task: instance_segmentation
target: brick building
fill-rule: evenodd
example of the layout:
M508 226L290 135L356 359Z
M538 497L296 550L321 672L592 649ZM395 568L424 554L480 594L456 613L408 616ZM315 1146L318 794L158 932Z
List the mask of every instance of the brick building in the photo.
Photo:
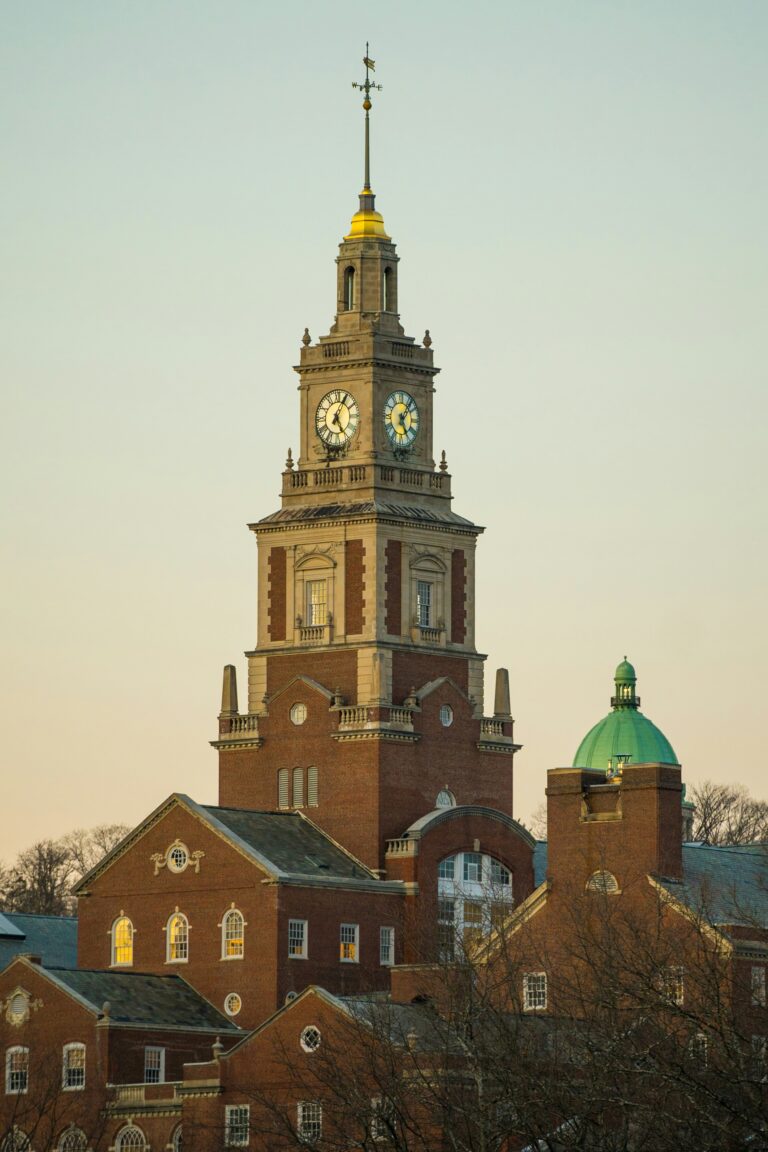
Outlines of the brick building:
M315 343L305 331L299 360L299 450L283 470L281 507L251 524L258 548L257 644L248 654L247 703L240 711L235 666L225 668L218 726L219 806L202 806L182 794L169 797L83 879L79 887L77 965L50 950L44 958L10 922L11 957L0 975L0 1035L6 1068L0 1127L15 1148L179 1149L184 1130L208 1131L213 1146L249 1143L251 1095L269 1076L276 1035L310 1057L317 1021L350 1020L371 993L397 1006L405 1048L424 1040L421 1006L435 997L435 964L529 922L562 924L561 891L594 886L664 885L681 907L693 900L691 882L709 867L716 887L720 866L710 850L681 848L681 771L668 741L639 711L631 665L619 665L611 715L584 739L573 767L549 774L549 859L513 815L514 735L506 670L496 671L492 707L485 704L484 657L475 646L475 545L483 529L454 510L445 455L436 463L432 432L437 372L428 331L420 343L406 333L397 310L399 263L367 178L348 233L339 245L334 323ZM323 1128L321 1104L299 1099L297 1125L308 1140ZM752 938L751 962L765 976L765 958ZM537 1009L547 1005L546 974L536 987Z

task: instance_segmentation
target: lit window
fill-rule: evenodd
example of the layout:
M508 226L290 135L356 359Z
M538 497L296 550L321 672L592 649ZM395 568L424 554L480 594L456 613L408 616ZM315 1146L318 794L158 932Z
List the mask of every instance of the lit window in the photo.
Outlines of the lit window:
M440 707L439 714L440 722L444 727L448 727L452 725L454 716L452 707L448 704L444 704Z
M112 966L131 966L133 962L133 940L134 930L131 920L127 917L121 916L114 923L112 929Z
M485 917L484 914L485 911L483 902L475 901L465 900L463 906L464 934L464 941L468 944L480 938L483 934L483 929Z
M290 776L288 768L281 768L278 773L278 807L285 809L290 807L289 786Z
M304 803L303 792L303 769L299 767L293 769L293 808L302 808Z
M340 960L343 962L358 962L359 958L359 925L355 924L341 924L340 929Z
M86 1152L87 1146L87 1138L84 1132L77 1127L71 1126L62 1133L59 1140L58 1147L59 1152Z
M7 1049L6 1058L6 1094L24 1094L28 1091L29 1075L29 1049L19 1046Z
M167 926L167 962L187 962L189 957L189 926L186 916L177 912L170 917Z
M524 997L524 1011L546 1010L547 1005L547 977L545 973L526 973L523 981Z
M146 1148L146 1141L143 1132L136 1125L127 1125L118 1134L115 1140L115 1146L116 1152L137 1152Z
M249 1141L250 1119L249 1105L227 1105L225 1109L225 1145L230 1146L242 1147L247 1145Z
M189 854L187 848L180 841L176 841L168 850L166 857L167 865L170 871L177 873L183 872L186 868L189 862Z
M244 954L244 929L245 923L242 913L236 909L232 908L225 914L222 924L222 958L228 959L235 958L242 958Z
M682 967L676 966L671 966L664 969L659 975L658 986L661 997L671 1005L679 1007L684 1004L684 971Z
M290 919L288 927L288 953L289 957L300 958L307 958L307 930L308 926L306 920Z
M440 957L446 961L453 959L455 946L455 899L440 897L438 901L438 941Z
M317 807L319 802L318 797L318 771L317 767L309 767L307 771L307 803L309 807Z
M161 1047L156 1047L153 1046L144 1048L144 1083L163 1083L165 1079L165 1049Z
M290 718L292 723L297 726L303 725L307 717L307 709L304 703L299 702L294 704L290 710Z
M304 1102L298 1103L297 1114L297 1128L300 1139L305 1143L312 1144L319 1140L322 1135L322 1106L318 1102Z
M308 1053L312 1053L319 1048L321 1041L321 1034L319 1029L315 1026L307 1026L302 1031L300 1037L300 1044L303 1050Z
M390 966L394 964L395 931L393 927L380 927L380 964L384 966Z
M765 967L759 966L753 966L751 970L751 1002L753 1006L766 1007L766 971Z
M238 1014L242 1007L242 1001L240 996L236 993L229 993L225 999L224 1004L225 1013L230 1016L234 1016Z
M325 580L313 580L306 583L306 624L311 627L324 626L327 621L327 596Z
M86 1050L84 1045L80 1043L73 1043L65 1046L63 1050L62 1079L62 1085L65 1090L74 1090L83 1089L85 1084L85 1062Z
M419 627L426 628L431 626L432 602L432 583L419 580L417 584L416 611L417 619Z

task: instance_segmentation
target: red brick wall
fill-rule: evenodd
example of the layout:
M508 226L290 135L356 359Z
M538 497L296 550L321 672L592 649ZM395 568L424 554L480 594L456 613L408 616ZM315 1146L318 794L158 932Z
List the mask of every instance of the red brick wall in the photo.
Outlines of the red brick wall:
M455 643L463 643L466 636L466 563L465 552L461 549L453 549L451 563L451 600L450 611L451 641Z
M386 545L385 558L386 629L389 634L398 636L402 635L402 543L397 540L388 540Z
M267 669L267 694L271 697L295 677L302 674L315 680L332 692L338 687L346 698L351 701L356 700L357 688L357 653L354 649L334 652L325 650L313 652L310 650L292 654L272 653L268 656Z
M409 692L412 686L419 687L442 676L449 677L466 692L468 688L468 664L466 656L458 654L454 656L440 653L419 651L405 652L395 651L393 655L393 701L400 703Z
M345 631L347 635L356 635L362 633L364 626L363 568L364 564L364 549L362 539L347 540L345 548Z
M284 547L271 547L268 560L269 598L268 614L269 618L269 635L271 640L276 641L286 640L286 551Z

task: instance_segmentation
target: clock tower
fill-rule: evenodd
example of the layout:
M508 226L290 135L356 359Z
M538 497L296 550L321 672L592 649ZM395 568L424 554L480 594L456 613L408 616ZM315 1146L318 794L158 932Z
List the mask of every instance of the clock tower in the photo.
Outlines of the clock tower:
M289 450L283 474L281 509L250 525L258 544L258 610L256 647L248 653L248 706L239 713L234 668L226 668L218 737L221 806L269 809L299 808L370 866L385 871L387 844L438 804L483 805L511 815L513 738L506 673L498 673L493 716L484 716L483 661L474 644L475 541L483 529L452 510L451 480L444 455L436 467L433 443L434 360L428 330L419 344L402 327L398 307L398 255L376 206L370 182L369 115L373 88L366 56L365 108L365 180L356 211L336 257L336 314L329 332L314 342L305 329L299 363L299 458Z

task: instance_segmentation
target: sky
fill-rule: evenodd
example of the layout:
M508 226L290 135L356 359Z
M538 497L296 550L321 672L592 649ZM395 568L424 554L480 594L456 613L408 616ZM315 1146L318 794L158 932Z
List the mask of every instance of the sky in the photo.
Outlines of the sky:
M361 61L367 40L383 87L372 113L372 186L398 251L401 322L416 339L429 327L438 366L434 448L447 451L457 512L487 527L478 548L477 642L488 658L489 707L495 667L509 667L517 738L515 814L525 821L543 798L547 769L569 764L584 733L608 711L614 666L626 654L637 668L644 712L668 735L689 781L739 782L768 799L762 740L768 683L766 586L768 190L768 6L761 0L504 0L397 0L369 8L345 0L303 1L0 1L0 389L2 717L2 860L39 839L106 822L136 823L173 791L216 802L215 734L223 664L235 662L244 688L245 652L255 644L256 545L245 524L276 510L286 447L298 448L297 360L301 333L325 334L334 318L336 249L354 211L362 176Z

